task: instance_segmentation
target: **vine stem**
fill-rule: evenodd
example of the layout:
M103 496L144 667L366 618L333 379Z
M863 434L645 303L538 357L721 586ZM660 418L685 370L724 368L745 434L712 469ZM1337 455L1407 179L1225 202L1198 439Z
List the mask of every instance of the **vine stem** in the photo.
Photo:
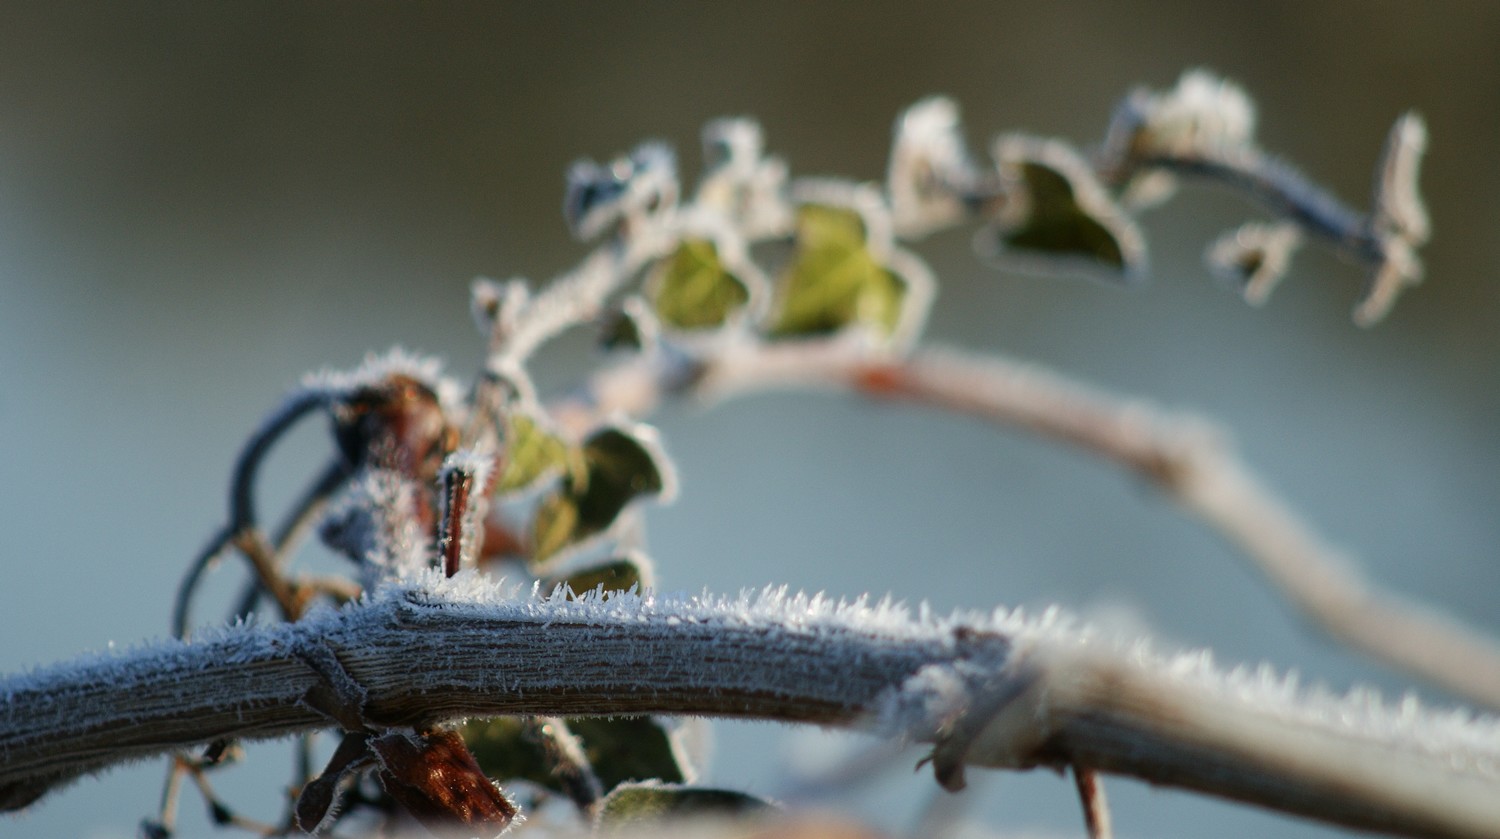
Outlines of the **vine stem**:
M331 725L306 699L328 683L307 661L330 654L363 692L362 718L371 727L421 726L473 716L683 714L864 727L892 736L933 743L938 778L951 789L961 786L964 767L1076 767L1192 789L1347 826L1412 836L1491 837L1500 834L1500 729L1493 720L1460 722L1410 709L1372 710L1367 702L1286 696L1285 686L1212 673L1197 659L1168 660L1104 645L1058 622L1007 616L910 619L899 607L837 604L776 593L736 600L622 595L604 601L519 598L466 573L449 581L429 575L341 611L323 610L294 625L238 626L192 642L162 641L122 655L88 658L0 681L0 807L16 810L66 780L119 763L223 738L253 739L285 736Z

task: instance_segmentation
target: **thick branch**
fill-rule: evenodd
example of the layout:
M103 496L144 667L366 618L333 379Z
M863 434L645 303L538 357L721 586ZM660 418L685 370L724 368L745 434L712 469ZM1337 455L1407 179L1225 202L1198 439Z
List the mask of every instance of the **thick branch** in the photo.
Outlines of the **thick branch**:
M69 779L116 763L227 737L266 738L332 725L305 700L328 676L306 662L333 658L366 698L360 712L371 727L418 725L484 714L693 714L863 726L935 744L934 760L945 783L960 784L963 766L1078 766L1216 794L1350 826L1421 836L1474 837L1500 835L1500 725L1372 706L1368 701L1298 698L1284 682L1214 675L1197 660L1161 661L1113 651L1051 621L1031 622L1010 615L913 621L897 607L836 604L775 594L729 600L619 597L603 602L515 598L466 574L447 582L432 576L341 612L323 611L297 624L234 628L193 642L162 642L127 654L70 663L0 682L0 805L13 810Z

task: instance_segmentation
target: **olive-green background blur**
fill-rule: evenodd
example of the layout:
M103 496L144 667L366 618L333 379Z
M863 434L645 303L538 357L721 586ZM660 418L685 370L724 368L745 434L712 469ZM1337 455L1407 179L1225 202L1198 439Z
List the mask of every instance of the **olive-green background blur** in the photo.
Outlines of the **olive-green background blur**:
M236 447L301 372L397 344L442 355L467 374L480 351L466 312L467 285L474 275L550 277L586 252L565 235L559 211L565 166L580 156L607 157L653 136L676 144L689 174L697 169L697 126L716 115L754 114L796 173L879 178L896 113L929 92L956 96L977 150L998 130L1021 129L1095 142L1118 98L1137 82L1168 87L1185 67L1207 66L1242 82L1260 107L1262 144L1362 207L1388 124L1409 106L1428 117L1432 141L1422 180L1437 230L1425 253L1429 277L1374 331L1349 323L1363 274L1316 248L1305 250L1265 310L1252 310L1209 279L1198 258L1212 236L1256 212L1233 196L1199 187L1144 219L1155 270L1144 291L991 271L970 257L966 232L918 245L943 282L928 334L935 340L1035 359L1115 390L1202 410L1235 426L1248 459L1379 581L1500 634L1500 385L1500 247L1500 5L1488 3L861 3L513 4L257 3L0 4L0 673L162 635L181 568L224 516L223 488ZM657 418L682 473L682 500L648 517L665 587L726 592L772 582L842 595L887 591L940 608L1056 603L1236 661L1269 661L1341 687L1365 680L1399 693L1408 681L1316 636L1231 551L1147 487L1090 457L1032 438L910 408L799 394L733 403L710 411L675 406ZM155 762L85 781L0 825L4 836L127 836L155 804L162 771ZM1330 836L1331 832L1226 805L1119 781L1110 785L1120 836ZM974 813L990 825L1079 834L1069 784L1041 773L984 779ZM722 726L711 781L777 794L794 730L745 724ZM261 746L219 783L233 805L269 818L291 763L283 747ZM934 787L902 766L854 805L901 828ZM310 426L271 463L266 505L284 500L319 463L328 442ZM544 381L558 387L586 368L585 341L573 340L543 359ZM183 836L209 832L196 797L187 795ZM239 583L238 568L216 575L210 594L222 599Z

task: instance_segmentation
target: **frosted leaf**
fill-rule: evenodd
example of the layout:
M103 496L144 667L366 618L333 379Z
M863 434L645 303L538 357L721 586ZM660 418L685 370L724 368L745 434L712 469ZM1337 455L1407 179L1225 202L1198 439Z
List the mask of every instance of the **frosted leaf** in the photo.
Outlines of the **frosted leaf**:
M1353 317L1356 324L1362 327L1372 326L1382 320L1394 304L1395 300L1406 287L1417 284L1422 280L1424 272L1423 264L1410 243L1402 237L1388 237L1383 242L1385 250L1383 259L1372 269L1365 296L1354 309Z
M1106 141L1106 148L1127 149L1132 157L1147 157L1159 155L1196 156L1252 146L1256 119L1254 105L1239 86L1202 69L1194 69L1184 73L1172 90L1162 93L1139 89L1133 92L1117 111Z
M702 134L705 170L697 189L693 204L699 208L719 213L731 221L745 236L756 238L786 227L791 220L784 194L787 180L787 165L778 158L764 156L761 127L754 121L744 118L723 118L705 124Z
M1290 222L1257 223L1251 222L1223 235L1208 248L1205 258L1209 266L1219 278L1239 291L1247 302L1253 305L1262 305L1286 271L1293 253L1302 240L1301 228Z
M897 121L887 177L887 185L895 227L902 236L918 237L960 220L965 214L960 187L973 179L969 157L961 135L958 106L947 97L932 97L911 105Z
M976 246L982 256L999 265L1012 265L1031 273L1076 274L1107 279L1131 281L1144 274L1146 257L1144 238L1128 215L1115 203L1086 162L1074 149L1060 141L1021 135L1003 135L994 142L993 153L999 175L1008 186L1007 199L990 217L991 225L977 233Z
M576 238L583 240L593 239L617 222L654 214L674 208L680 191L674 153L663 143L646 143L606 165L587 160L577 162L569 169L564 202L564 218Z
M641 826L672 819L701 819L714 817L744 819L758 814L767 815L779 809L768 800L733 790L674 785L657 782L642 782L620 786L603 801L598 816L598 824L607 832L630 826Z
M625 782L653 779L670 783L681 783L689 780L693 774L676 736L677 732L661 719L646 716L607 719L585 718L570 720L569 726L581 740L588 758L605 789L609 790Z
M909 347L924 323L935 285L924 263L918 257L894 246L891 215L878 191L868 185L819 179L798 182L793 195L798 204L794 252L778 280L769 333L777 337L826 336L848 328L864 328L881 336L891 348Z
M517 405L505 412L500 420L504 430L501 436L503 448L500 468L494 484L494 494L502 498L520 494L536 487L546 480L566 472L577 471L583 468L567 442L553 428L541 411Z
M1418 169L1427 144L1427 131L1424 120L1415 112L1408 112L1400 117L1391 129L1376 180L1372 211L1373 223L1377 229L1399 236L1415 246L1425 243L1430 235L1430 220L1418 188Z
M744 240L720 214L695 208L696 212L685 212L680 219L679 239L677 247L654 265L645 283L644 291L662 325L679 330L713 330L761 315L767 305L770 283L758 266L751 260Z
M542 498L534 514L532 527L533 557L538 562L545 561L565 550L575 548L609 532L627 507L639 497L654 496L664 502L672 501L676 490L675 476L654 429L644 424L623 422L597 430L583 443L581 455L585 468L567 475L561 485Z

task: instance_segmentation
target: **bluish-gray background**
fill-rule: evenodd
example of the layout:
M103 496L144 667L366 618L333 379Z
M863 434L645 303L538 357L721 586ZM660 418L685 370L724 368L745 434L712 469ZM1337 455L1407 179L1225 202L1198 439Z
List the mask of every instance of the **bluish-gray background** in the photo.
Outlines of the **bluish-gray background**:
M1254 212L1236 199L1202 187L1146 218L1155 270L1143 292L989 271L969 257L966 234L943 235L919 247L943 280L929 334L942 341L1039 360L1115 390L1202 410L1234 425L1251 462L1379 581L1499 634L1500 298L1495 289L1500 208L1500 6L1488 3L861 3L806 4L3 4L0 16L0 673L162 634L183 565L222 519L229 460L247 433L303 371L397 344L446 356L457 371L471 370L480 348L465 311L473 275L548 277L580 258L559 219L562 172L576 157L610 155L650 136L675 142L693 171L698 125L715 115L754 114L797 173L880 177L894 115L923 94L946 92L962 103L974 146L1008 128L1097 140L1115 101L1134 83L1169 86L1183 68L1204 65L1242 81L1260 106L1262 142L1362 206L1387 126L1408 106L1427 115L1433 141L1422 179L1436 222L1425 285L1406 295L1387 324L1362 332L1347 317L1363 285L1360 271L1311 248L1264 310L1252 310L1207 278L1198 254L1211 237ZM1343 686L1360 679L1400 692L1407 681L1310 633L1230 549L1139 482L1072 450L922 410L803 395L741 401L708 412L673 407L658 418L682 476L682 500L650 515L652 543L666 587L726 591L773 582L839 594L889 591L942 608L1052 603L1141 622L1171 643L1212 646L1225 661L1270 661ZM83 782L0 825L5 836L126 836L155 803L163 769L155 762ZM1118 781L1110 786L1121 836L1332 836L1330 832L1207 800ZM1069 784L1041 774L989 780L976 812L991 825L1079 832ZM722 726L712 780L775 793L786 728ZM261 746L220 786L235 806L269 818L291 762L281 749ZM283 500L318 461L326 442L309 429L273 462L267 494ZM897 829L933 786L927 777L883 787L869 816L897 813ZM547 358L548 380L561 383L589 362L561 352ZM183 836L209 832L195 796L187 795Z

